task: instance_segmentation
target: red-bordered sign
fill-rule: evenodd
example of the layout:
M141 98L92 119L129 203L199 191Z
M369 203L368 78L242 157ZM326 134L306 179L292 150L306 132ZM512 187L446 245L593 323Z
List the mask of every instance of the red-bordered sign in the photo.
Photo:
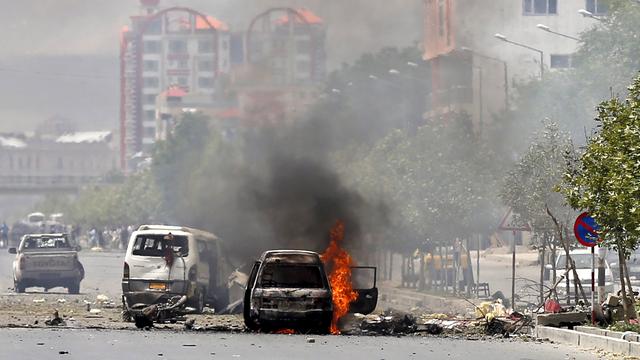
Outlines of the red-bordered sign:
M574 234L579 243L587 247L593 247L597 245L597 243L601 241L599 234L600 226L596 223L595 219L591 217L588 213L584 212L578 216L575 222L574 227Z

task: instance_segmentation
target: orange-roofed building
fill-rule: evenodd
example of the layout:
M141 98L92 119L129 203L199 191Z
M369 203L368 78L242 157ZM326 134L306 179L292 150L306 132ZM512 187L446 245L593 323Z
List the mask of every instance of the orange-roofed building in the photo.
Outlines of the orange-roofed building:
M120 141L121 155L121 165L126 169L135 169L135 163L131 162L135 155L141 153L148 154L157 138L156 113L156 98L159 94L184 96L188 93L206 94L213 98L219 95L221 78L229 77L231 69L231 37L228 25L215 17L185 7L161 8L158 1L143 0L141 15L131 16L131 24L122 31L121 48L121 108L120 117L121 137Z

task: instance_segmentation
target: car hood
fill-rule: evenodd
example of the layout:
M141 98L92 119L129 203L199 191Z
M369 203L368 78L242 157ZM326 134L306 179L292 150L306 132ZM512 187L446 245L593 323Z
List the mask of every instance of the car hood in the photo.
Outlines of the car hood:
M272 298L325 298L330 296L330 291L326 289L315 289L293 288L257 288L255 291L254 296L258 296Z

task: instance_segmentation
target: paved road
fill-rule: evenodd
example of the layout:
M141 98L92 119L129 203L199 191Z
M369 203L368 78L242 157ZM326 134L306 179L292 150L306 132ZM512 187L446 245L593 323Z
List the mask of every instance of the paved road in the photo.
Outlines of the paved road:
M121 281L124 258L124 252L94 252L86 250L79 253L79 258L85 268L85 278L81 284L81 293L90 295L105 294L113 298L119 298L121 293ZM15 255L9 254L6 249L0 249L0 293L12 292L13 284L11 268ZM62 292L66 293L66 289L60 288L54 288L49 292ZM34 288L27 290L30 292L42 292L42 289Z
M309 343L304 335L229 334L221 333L179 333L163 331L113 331L0 329L0 348L13 359L117 359L121 360L130 359L140 360L149 359L318 359L326 360L352 359L490 359L494 360L557 359L597 359L595 355L571 347L545 343L528 343L517 341L467 341L452 339L409 337L396 338L384 337L315 336L316 343Z

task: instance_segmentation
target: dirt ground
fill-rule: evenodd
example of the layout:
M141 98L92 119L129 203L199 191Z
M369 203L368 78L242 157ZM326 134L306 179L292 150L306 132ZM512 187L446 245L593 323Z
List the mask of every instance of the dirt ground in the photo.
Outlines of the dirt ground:
M29 293L25 294L8 294L0 295L0 327L39 328L51 327L45 321L52 319L56 310L65 323L59 327L70 328L99 329L135 329L135 324L122 321L120 299L100 299L96 296L88 295L70 295L62 293ZM187 315L187 319L194 319L196 328L211 329L217 329L229 331L243 331L244 327L242 317L235 315L223 315L203 314L201 315ZM163 328L179 330L184 329L184 323L170 324L157 324L157 328Z

